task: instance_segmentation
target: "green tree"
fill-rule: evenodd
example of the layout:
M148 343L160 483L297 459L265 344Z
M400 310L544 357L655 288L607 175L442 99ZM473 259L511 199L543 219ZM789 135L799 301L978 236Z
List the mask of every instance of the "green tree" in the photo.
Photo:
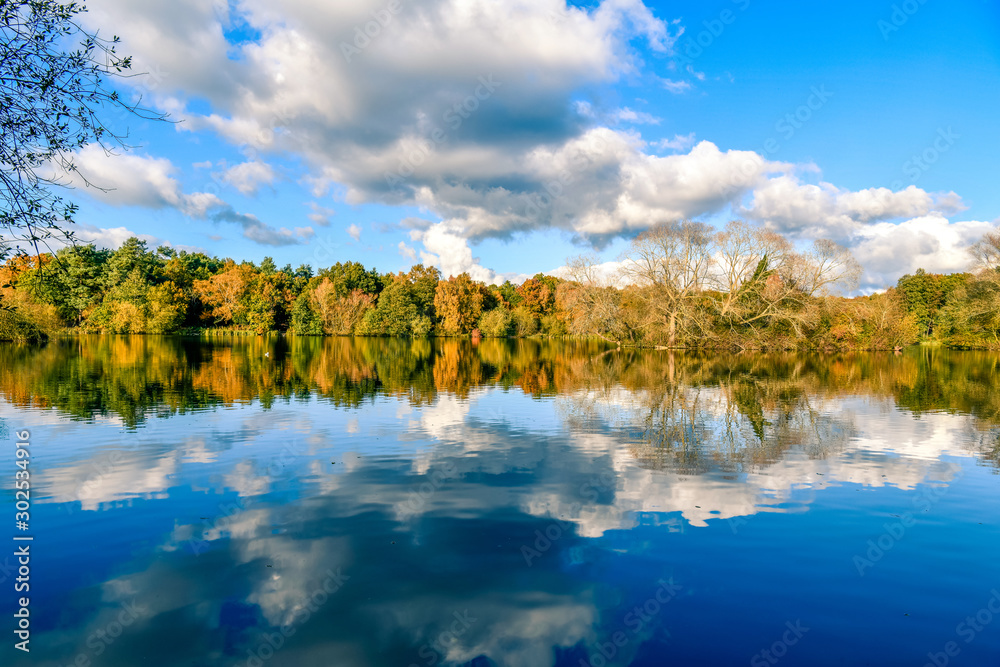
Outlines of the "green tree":
M322 322L313 308L311 295L307 292L303 292L296 299L293 306L291 316L292 328L295 334L314 336L323 334Z
M145 281L153 281L162 276L162 267L156 254L148 250L146 242L134 237L129 237L107 260L104 273L104 285L105 289L111 289L126 279L134 272L138 271L140 277Z
M349 262L343 263L339 262L329 268L321 271L317 274L317 278L326 278L330 280L337 298L343 298L355 290L360 290L363 294L378 295L382 290L384 285L382 277L375 269L366 270L364 266L357 262Z
M422 313L415 298L413 286L405 276L399 275L386 281L386 286L379 295L376 307L369 315L369 321L366 325L366 334L373 335L407 336L412 333L412 323Z
M101 302L104 296L104 274L106 265L111 253L106 250L98 250L92 245L79 245L62 248L56 252L49 266L57 267L43 273L36 268L21 275L21 288L29 291L43 302L54 305L60 317L68 323L75 325L81 322L87 309Z
M919 269L912 275L906 274L897 281L897 289L902 295L907 310L914 315L920 327L922 336L931 337L935 334L939 312L950 299L955 290L965 285L970 277L965 273L946 275L926 273L923 269Z
M421 263L412 267L406 275L412 285L411 292L420 314L433 319L435 315L434 302L437 285L441 278L441 272L435 267L425 267Z

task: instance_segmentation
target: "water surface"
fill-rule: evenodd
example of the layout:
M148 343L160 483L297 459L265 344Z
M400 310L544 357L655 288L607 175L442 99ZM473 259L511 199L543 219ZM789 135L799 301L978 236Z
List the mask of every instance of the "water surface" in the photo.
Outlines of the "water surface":
M312 666L551 665L856 665L996 665L1000 650L999 558L1000 355L922 348L899 354L692 354L617 350L586 342L261 338L216 340L103 336L57 341L43 347L0 345L0 429L10 454L16 430L30 429L32 488L31 656L13 650L8 619L2 665L227 665ZM0 555L0 604L7 620L14 608L13 575ZM5 480L4 511L13 536L14 492Z

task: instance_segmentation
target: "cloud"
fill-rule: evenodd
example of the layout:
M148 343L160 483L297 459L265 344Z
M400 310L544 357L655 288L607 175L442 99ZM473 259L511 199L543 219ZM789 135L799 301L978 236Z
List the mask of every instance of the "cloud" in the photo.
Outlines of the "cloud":
M272 166L258 160L238 164L226 169L220 177L223 181L233 186L243 194L249 196L256 195L261 185L271 185L274 181L276 176Z
M296 245L305 243L314 236L314 230L310 227L299 227L292 230L285 228L273 228L263 223L255 215L239 213L230 207L227 207L210 215L214 222L227 222L236 224L243 228L243 237L261 245L274 246Z
M360 241L361 234L362 230L357 224L351 224L347 229L348 235L352 237L356 241Z
M677 81L669 79L662 79L661 82L664 88L670 92L676 94L680 94L686 92L692 88L692 86L689 82L681 80Z
M854 255L866 269L862 282L862 289L873 290L895 284L902 275L911 274L920 268L932 273L949 273L965 271L971 267L972 259L966 249L994 227L989 222L977 221L951 222L939 215L928 215L897 223L881 222L863 227L856 232L851 244Z
M933 212L945 215L956 213L964 208L960 199L954 192L930 193L914 186L895 192L887 188L871 188L853 192L839 188L829 183L805 184L792 175L784 175L770 180L755 190L751 202L743 210L746 215L784 233L811 238L827 237L843 239L858 231L862 224L895 219L923 216Z
M81 149L73 157L78 170L70 175L72 184L85 189L87 193L98 200L113 206L134 206L155 209L174 209L191 218L234 223L242 227L244 237L259 244L272 246L303 243L313 235L310 227L290 229L271 227L253 215L240 213L213 193L205 192L184 193L181 184L175 177L177 170L169 159L136 154L108 155L100 146L92 144ZM257 167L239 169L245 165L238 165L236 173L249 180L237 181L245 186L254 178L253 173L261 174Z
M321 206L315 202L310 202L308 205L312 212L307 216L310 221L319 226L326 227L331 224L330 218L336 213L333 209L326 208Z
M167 208L183 208L186 204L179 182L173 177L177 170L169 159L157 158L130 153L110 155L99 145L91 144L80 149L72 158L77 170L70 175L73 186L86 189L86 193L97 199L116 206L138 206L156 209Z
M682 29L676 21L659 18L641 0L604 0L583 9L561 0L431 0L406 4L378 34L358 44L355 30L385 6L384 0L331 3L303 0L280 3L250 0L213 9L189 0L167 10L125 0L95 0L86 20L125 37L124 49L167 73L152 99L177 110L181 131L211 130L232 143L251 147L257 155L291 154L307 172L299 177L319 197L333 188L349 205L376 204L419 208L431 222L415 229L422 256L446 273L467 271L488 280L498 275L474 260L472 245L486 238L507 239L545 229L566 230L576 241L600 248L666 220L707 217L729 210L798 238L830 237L847 241L876 223L951 215L963 208L955 193L929 193L913 186L897 193L878 187L851 191L826 182L806 183L799 176L810 167L771 161L754 152L722 148L683 134L649 144L631 126L658 122L654 115L625 108L604 116L589 101L609 85L637 74L644 64L639 45L669 56ZM223 201L189 200L158 170L158 180L131 193L135 199L203 212L223 209ZM308 231L267 230L258 219L229 210L224 218L243 221L245 235L285 242L307 237ZM272 177L257 159L233 168L232 182L247 194ZM237 22L254 36L235 45L226 41L226 29ZM681 94L693 88L687 80L658 79L665 90ZM323 227L329 217L314 210L310 222ZM692 82L706 77L688 67ZM677 152L661 156L648 154L651 149Z
M77 223L73 225L72 230L79 241L92 244L98 247L114 250L122 246L129 238L136 237L146 242L148 247L154 249L160 246L165 246L190 252L206 252L201 247L173 244L168 240L148 234L137 233L125 227L103 228L88 224Z
M634 124L647 124L656 125L660 124L661 119L654 116L648 113L644 112L635 111L627 107L618 110L615 114L616 121Z
M653 146L662 150L685 151L695 145L694 131L690 134L675 134L673 139L663 139L653 142Z
M448 222L444 222L433 225L425 231L419 232L418 238L427 250L420 252L421 261L426 265L438 266L444 278L466 273L475 280L491 283L496 282L497 274L493 271L480 265L478 258L474 258L467 240L463 237L461 227Z
M400 241L398 245L399 254L405 258L412 262L417 262L417 256L416 252L413 248L408 246L404 241Z

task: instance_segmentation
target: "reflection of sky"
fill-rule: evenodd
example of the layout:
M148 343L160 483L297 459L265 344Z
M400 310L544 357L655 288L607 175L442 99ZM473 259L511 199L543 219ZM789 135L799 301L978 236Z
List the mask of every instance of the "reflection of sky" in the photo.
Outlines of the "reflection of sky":
M534 400L518 391L484 389L464 399L443 393L426 407L382 396L356 409L338 409L313 401L246 405L149 421L132 433L111 419L84 424L0 404L0 419L32 428L36 543L32 661L16 656L2 664L64 665L82 651L99 665L246 665L248 650L286 623L295 630L267 665L409 665L413 664L580 665L621 631L628 642L616 650L612 664L742 664L781 637L785 622L801 618L812 630L789 654L788 664L853 664L861 651L872 664L916 664L954 638L955 624L984 605L1000 578L995 562L997 481L972 455L970 416L944 414L912 415L871 399L815 399L803 420L776 459L748 464L744 456L753 446L753 430L737 416L735 450L719 445L726 426L726 400L717 390L702 390L698 411L683 415L701 428L702 459L696 473L682 467L650 466L641 439L645 402L627 391ZM851 560L906 511L918 515L918 524L861 578ZM133 600L140 618L97 657L97 638ZM682 587L679 595L641 623L629 611L648 602L667 577ZM304 622L300 621L330 569L351 578ZM962 648L967 665L1000 649L997 630ZM458 615L477 619L450 635Z

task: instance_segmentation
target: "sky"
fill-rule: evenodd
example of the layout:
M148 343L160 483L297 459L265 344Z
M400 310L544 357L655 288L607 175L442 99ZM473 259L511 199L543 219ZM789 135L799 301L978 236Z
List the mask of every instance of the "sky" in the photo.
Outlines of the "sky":
M149 242L241 260L321 267L350 260L394 272L420 262L489 282L557 271L572 256L594 251L603 262L615 262L635 235L660 222L692 218L720 227L735 218L778 231L801 246L826 237L849 247L865 269L861 291L877 290L918 269L950 273L970 266L966 248L1000 223L996 160L1000 144L1000 4L987 0L803 3L727 0L665 3L622 0L567 4L564 0L299 0L172 1L92 0L82 22L105 36L119 35L138 75L118 84L125 98L169 114L170 122L145 121L118 112L107 117L111 128L129 133L130 149L111 156L92 145L75 156L79 172L102 190L78 183L68 196L80 204L78 237L112 249L134 234Z

